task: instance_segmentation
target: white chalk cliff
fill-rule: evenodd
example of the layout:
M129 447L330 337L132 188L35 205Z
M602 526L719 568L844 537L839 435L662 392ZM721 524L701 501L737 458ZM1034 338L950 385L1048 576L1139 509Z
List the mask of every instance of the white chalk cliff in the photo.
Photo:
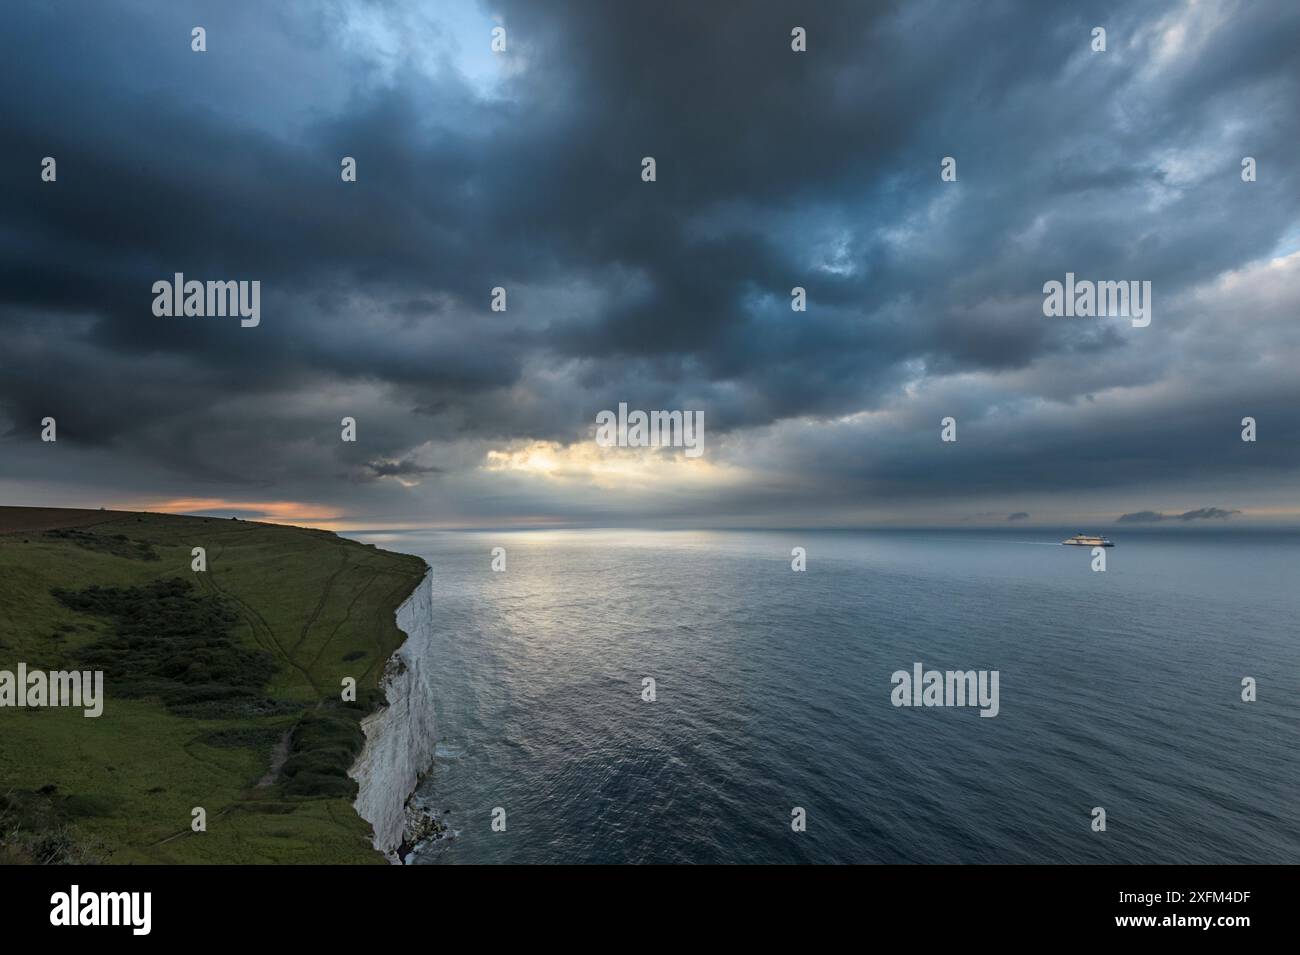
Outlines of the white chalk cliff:
M406 804L423 774L432 763L436 740L433 699L432 648L432 583L430 570L396 612L397 625L408 637L387 662L381 684L389 704L366 717L361 723L365 738L363 750L348 773L360 786L354 805L359 815L374 826L374 846L394 862L401 862L396 853L402 843L406 824Z

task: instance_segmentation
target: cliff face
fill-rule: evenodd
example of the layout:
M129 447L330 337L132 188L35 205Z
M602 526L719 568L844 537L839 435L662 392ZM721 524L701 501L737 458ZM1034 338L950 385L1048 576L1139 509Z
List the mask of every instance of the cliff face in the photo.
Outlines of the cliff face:
M397 625L408 637L386 664L382 684L389 704L364 719L361 726L366 738L363 750L348 774L359 783L359 792L354 805L359 815L374 826L374 846L396 863L406 824L406 803L424 771L431 765L436 741L433 700L432 647L432 574L428 571L420 583L396 612Z

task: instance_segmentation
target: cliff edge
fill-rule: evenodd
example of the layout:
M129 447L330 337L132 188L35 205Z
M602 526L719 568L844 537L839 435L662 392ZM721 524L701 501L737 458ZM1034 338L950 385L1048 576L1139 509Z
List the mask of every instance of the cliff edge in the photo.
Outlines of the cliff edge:
M361 723L366 743L348 774L358 783L359 791L354 804L357 813L374 827L374 847L395 863L402 862L398 854L405 840L407 821L407 802L432 761L436 742L432 666L432 578L430 569L395 613L397 625L408 637L387 662L380 684L388 703L368 716Z

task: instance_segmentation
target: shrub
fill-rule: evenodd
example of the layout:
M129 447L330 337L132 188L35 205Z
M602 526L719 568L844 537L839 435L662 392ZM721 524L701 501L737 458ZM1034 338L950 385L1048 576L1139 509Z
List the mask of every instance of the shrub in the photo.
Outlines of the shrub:
M364 711L338 706L305 712L291 734L290 743L291 754L282 768L284 794L297 797L330 796L356 797L357 785L347 774L364 744L364 735L360 727L360 719Z
M61 603L78 612L109 618L114 629L80 651L79 664L86 669L103 670L113 695L129 698L158 697L170 711L179 715L207 717L245 713L249 704L261 700L263 687L277 669L270 653L241 645L230 632L239 618L216 597L197 594L191 584L178 577L138 587L118 588L90 587L77 592L56 588L50 592Z

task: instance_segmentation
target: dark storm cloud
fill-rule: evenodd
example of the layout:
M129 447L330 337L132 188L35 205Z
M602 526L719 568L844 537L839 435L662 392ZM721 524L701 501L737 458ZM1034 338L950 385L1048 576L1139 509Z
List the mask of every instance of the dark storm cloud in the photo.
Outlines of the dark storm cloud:
M440 473L442 469L432 466L423 466L411 460L403 460L401 461L376 461L368 462L365 467L369 475L374 478L391 477L417 477Z
M162 473L236 494L245 486L349 504L398 478L474 471L489 448L526 440L580 441L598 410L618 405L701 408L725 459L758 475L727 498L765 512L779 510L796 487L832 503L1173 483L1186 474L1283 481L1297 469L1296 382L1253 365L1296 344L1274 319L1289 307L1290 285L1269 299L1197 298L1217 275L1267 258L1296 226L1300 12L1288 5L1052 4L617 4L508 1L489 7L362 2L268 8L259 4L35 4L11 10L0 47L3 100L5 205L0 244L0 406L12 478L38 482L44 467L29 443L42 416L58 417L62 438L112 457L114 480L141 488ZM1043 317L1041 284L1071 271L1084 278L1149 279L1156 289L1153 326ZM152 317L150 285L172 275L261 280L263 324ZM493 508L533 513L539 501L523 488L489 496ZM1236 421L1247 412L1268 423L1267 441L1234 444ZM510 31L507 58L483 56L493 13ZM341 415L359 419L360 447L337 441ZM961 440L939 447L938 417L959 419ZM866 411L888 419L861 431L834 422ZM48 154L59 160L58 184L39 182L38 161ZM1241 184L1238 161L1259 156L1260 182ZM1087 50L1092 26L1108 27L1108 53ZM745 436L804 421L760 448ZM189 51L192 25L207 26L209 53ZM338 181L343 155L357 157L358 183ZM808 53L789 51L792 25L808 29ZM957 157L958 182L939 182L941 157ZM713 501L677 499L664 507L708 513ZM492 287L508 288L508 312L488 310ZM808 312L790 312L792 286L808 289ZM657 159L658 182L640 182L640 158ZM578 498L542 502L557 514L587 506Z

